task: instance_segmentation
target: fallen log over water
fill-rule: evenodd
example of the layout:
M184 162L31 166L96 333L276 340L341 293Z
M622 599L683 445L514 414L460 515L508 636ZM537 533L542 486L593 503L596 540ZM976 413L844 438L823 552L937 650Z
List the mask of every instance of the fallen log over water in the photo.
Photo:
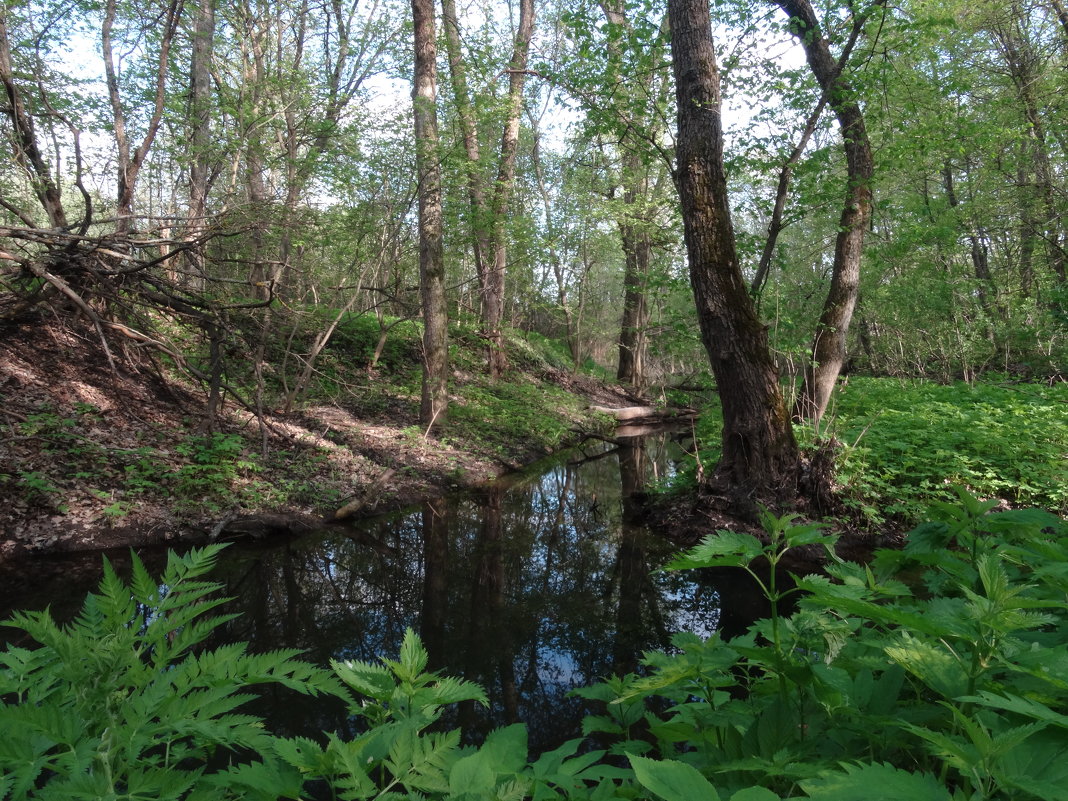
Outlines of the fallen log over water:
M653 406L638 406L614 408L596 405L591 405L591 410L611 415L618 421L630 423L635 422L664 422L693 419L699 415L695 409L681 408L665 408Z

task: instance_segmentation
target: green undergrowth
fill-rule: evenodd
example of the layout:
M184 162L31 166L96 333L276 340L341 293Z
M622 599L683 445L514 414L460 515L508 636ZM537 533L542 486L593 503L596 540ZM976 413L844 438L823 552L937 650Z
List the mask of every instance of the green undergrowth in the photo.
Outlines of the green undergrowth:
M839 388L819 430L819 438L833 437L841 444L835 461L841 500L861 519L876 525L891 521L913 524L931 501L955 499L953 486L964 486L979 496L999 499L1009 506L1038 506L1062 515L1068 514L1068 384L988 382L942 385L924 381L853 377ZM698 457L707 470L718 457L722 420L717 401L712 401L695 425ZM798 426L794 428L802 447L814 447L818 439L810 426ZM675 482L684 488L694 483L694 464Z
M846 446L838 458L838 479L845 488L847 499L873 521L893 517L914 521L932 499L953 499L953 485L962 485L981 496L1000 499L1013 506L1038 506L1068 515L1068 384L1018 383L987 381L975 384L958 383L949 385L888 379L852 378L836 396L823 428Z
M37 454L27 459L26 468L0 475L0 486L7 490L10 498L21 498L27 506L62 513L81 495L89 495L102 504L102 515L113 523L124 519L143 501L165 497L177 511L210 512L240 504L252 509L326 503L336 500L316 479L327 454L314 449L292 450L276 449L263 457L250 437L238 432L198 434L190 430L170 432L167 438L147 436L131 448L83 433L103 424L104 414L92 404L80 403L69 413L44 406L19 425L19 433L37 443Z
M834 538L820 526L765 514L766 543L749 535L719 530L666 566L670 571L730 566L749 572L771 604L772 614L733 639L676 634L672 652L647 652L641 671L576 691L598 708L584 720L584 736L531 759L521 723L494 731L480 745L462 745L461 731L441 728L442 714L451 703L487 701L478 685L427 671L428 655L415 633L407 632L397 658L378 662L332 661L329 669L302 662L294 650L254 654L239 642L208 651L199 645L230 616L219 614L218 585L207 579L221 545L170 558L162 577L151 577L135 556L129 583L106 565L104 579L73 623L58 626L47 611L18 613L6 623L34 637L39 648L7 647L0 661L0 801L31 799L498 799L621 799L767 801L814 798L823 801L1062 801L1068 791L1068 526L1045 510L992 511L993 505L960 491L956 504L937 503L902 551L880 551L868 566L833 558ZM280 737L241 707L268 683L302 694L338 696L361 724L352 738L326 732L318 739ZM825 573L799 578L785 589L755 565L780 563L797 547L825 547L833 557Z

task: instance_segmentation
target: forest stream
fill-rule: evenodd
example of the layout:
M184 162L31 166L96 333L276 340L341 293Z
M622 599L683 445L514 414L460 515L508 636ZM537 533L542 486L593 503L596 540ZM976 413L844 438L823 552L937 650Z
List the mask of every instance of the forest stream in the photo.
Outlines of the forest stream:
M234 600L224 609L241 614L217 632L214 643L248 641L254 649L300 648L313 663L326 665L330 658L371 661L396 654L406 627L415 628L429 651L432 669L479 682L490 696L489 710L460 706L455 717L472 739L509 722L527 722L532 750L541 751L579 734L586 703L567 692L616 672L634 671L644 650L669 647L673 632L739 632L764 612L760 597L743 574L652 572L678 548L638 522L636 499L653 483L671 476L682 447L671 432L645 433L621 430L616 444L592 443L476 490L422 502L420 507L290 539L235 543L224 551L214 577ZM0 579L0 620L16 609L51 608L58 619L69 619L99 579L101 558L95 554L38 556L7 565ZM346 732L351 723L335 702L286 695L284 689L261 710L280 732L313 735L324 730ZM158 571L166 554L158 551L140 553L150 569ZM107 554L121 571L129 559L125 551ZM0 640L11 637L16 631L4 628Z

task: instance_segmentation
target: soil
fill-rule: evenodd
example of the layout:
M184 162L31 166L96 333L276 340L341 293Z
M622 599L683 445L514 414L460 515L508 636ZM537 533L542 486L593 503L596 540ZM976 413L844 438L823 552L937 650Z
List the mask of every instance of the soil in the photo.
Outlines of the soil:
M291 414L255 413L230 400L207 426L204 391L164 373L155 361L132 349L113 353L110 361L93 329L76 321L39 318L0 326L0 492L7 501L0 509L0 561L25 553L91 550L121 546L156 545L221 537L260 536L322 528L337 516L363 516L383 512L461 487L477 485L546 455L531 442L516 441L507 460L472 446L413 433L418 422L418 400L400 398L372 414L343 402L307 407ZM183 469L196 480L196 456L179 444L205 432L239 434L261 450L254 475L236 464L229 489L246 481L258 487L291 487L286 493L264 493L260 504L226 502L229 493L208 485L203 496L173 503L166 484L154 479ZM586 399L589 405L624 407L647 402L622 388L562 371L548 370L539 377ZM595 426L593 412L572 422L576 441Z

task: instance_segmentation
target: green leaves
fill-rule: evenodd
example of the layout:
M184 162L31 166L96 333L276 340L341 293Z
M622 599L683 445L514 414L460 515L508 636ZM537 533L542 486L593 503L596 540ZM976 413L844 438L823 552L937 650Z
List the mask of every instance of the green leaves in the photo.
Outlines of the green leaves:
M114 797L118 794L155 798L187 798L213 785L209 759L227 751L236 759L243 750L268 752L271 739L257 716L236 714L236 710L255 696L246 689L257 683L278 683L304 694L339 693L341 687L327 672L296 660L294 651L250 655L242 643L196 654L191 649L229 616L206 615L225 599L208 598L219 586L200 578L212 569L221 546L213 546L181 556L171 554L161 581L154 581L135 554L129 586L106 564L98 593L89 596L80 615L67 627L58 627L47 612L18 614L8 623L32 635L42 646L36 650L9 649L0 656L0 695L14 698L0 707L0 729L25 733L21 738L1 738L0 769L12 778L11 798L32 797L35 789L76 798ZM229 788L216 797L233 797Z
M439 730L444 706L461 701L487 702L477 685L427 671L429 656L414 631L406 631L398 655L377 663L333 662L334 675L299 661L292 650L253 655L239 642L208 651L197 647L224 615L215 615L214 584L205 579L218 548L172 557L160 581L135 562L129 584L108 567L100 586L73 624L61 628L45 613L21 613L12 621L42 643L36 650L10 648L0 654L0 728L17 736L0 737L0 801L38 797L200 799L304 797L316 782L343 799L455 799L459 801L541 801L609 799L771 801L806 797L825 801L970 798L1068 801L1068 670L1065 572L1056 566L1068 563L1068 533L1045 513L991 513L985 501L964 497L956 507L938 509L939 525L924 528L902 554L863 565L841 561L797 583L807 593L794 613L759 621L744 635L729 639L676 634L670 650L646 653L641 674L613 678L574 693L601 707L584 721L585 735L529 761L526 729L520 724L494 731L481 746L461 746L461 732ZM254 684L270 682L307 694L328 693L344 696L366 729L348 741L329 733L322 740L277 738L254 716L241 713ZM819 526L767 514L767 543L749 534L716 533L676 562L699 564L730 558L749 570L754 558L777 562L795 545L828 545ZM906 569L929 590L913 594L893 570ZM771 600L783 598L771 579L752 572Z
M844 765L841 772L829 773L821 778L802 781L801 785L810 798L820 801L871 801L876 798L880 801L950 801L951 795L933 775L903 771L888 764L873 763L865 765Z
M705 567L728 566L744 567L763 554L764 548L758 539L747 533L721 530L707 536L697 545L666 564L664 569L673 570L691 569Z
M693 801L697 799L705 799L709 801L719 801L720 796L713 785L692 766L675 760L654 760L639 756L628 756L638 782L666 801Z
M433 673L427 673L428 655L414 631L409 627L404 636L398 661L383 658L381 666L355 661L338 662L331 659L331 666L340 679L351 688L375 702L357 701L353 706L353 712L366 718L376 725L392 719L401 720L416 719L424 723L431 723L440 716L440 706L466 701L476 701L484 706L489 704L482 688L473 683L449 677L440 677Z

